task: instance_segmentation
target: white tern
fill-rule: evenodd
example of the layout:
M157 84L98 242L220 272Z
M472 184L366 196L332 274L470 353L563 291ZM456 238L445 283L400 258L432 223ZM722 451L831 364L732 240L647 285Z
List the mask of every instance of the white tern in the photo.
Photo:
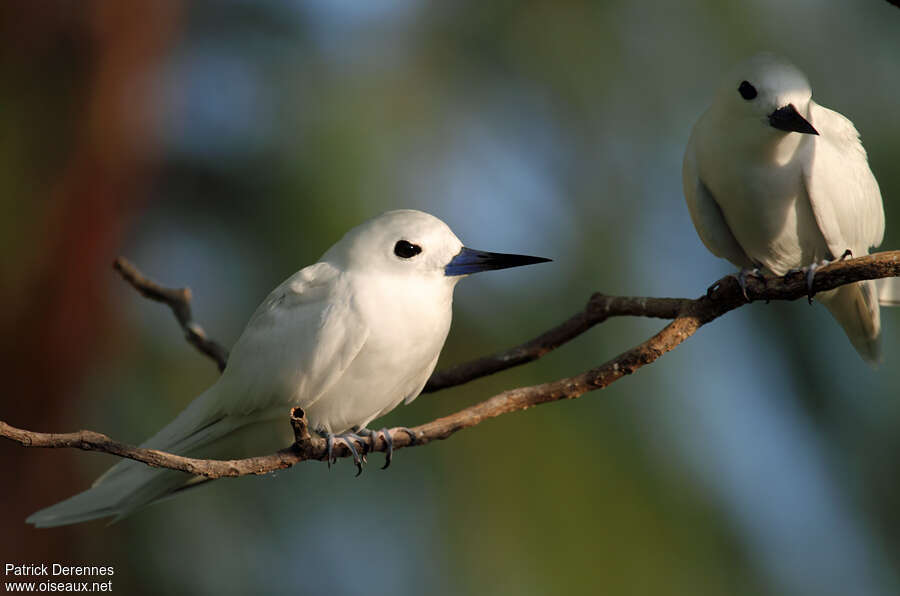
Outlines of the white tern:
M466 274L544 262L550 259L485 252L466 248L443 221L421 211L401 210L386 213L352 229L323 255L319 262L297 272L272 291L256 310L232 351L224 371L216 383L187 406L171 423L141 446L194 457L226 459L268 454L293 442L288 418L290 407L303 407L311 428L332 441L344 440L360 463L352 442L369 422L416 398L434 369L450 327L452 295L457 281ZM106 472L88 490L30 516L27 521L41 527L70 524L107 516L125 517L137 509L204 480L178 471L153 468L125 459Z
M812 101L809 81L797 67L769 53L761 53L736 66L716 92L711 106L695 124L684 156L683 187L692 220L703 243L714 254L741 268L740 282L752 268L781 276L797 269L807 269L809 284L819 261L844 257L847 250L859 257L881 243L884 231L884 213L878 184L870 169L857 131L849 119ZM880 319L877 284L867 280L819 294L819 298L842 327L859 354L871 364L880 361Z

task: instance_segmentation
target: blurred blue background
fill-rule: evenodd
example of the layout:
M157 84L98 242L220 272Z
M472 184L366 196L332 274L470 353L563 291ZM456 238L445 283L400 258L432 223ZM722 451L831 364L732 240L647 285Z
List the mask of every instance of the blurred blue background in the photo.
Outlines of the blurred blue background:
M553 265L472 277L460 284L442 366L518 344L569 317L596 291L622 295L697 296L732 267L707 253L694 232L681 192L681 158L690 130L726 69L759 49L783 54L807 72L817 101L850 117L861 132L886 203L886 248L898 247L900 11L885 2L684 1L364 2L360 0L139 2L4 2L0 10L0 234L2 244L1 344L5 384L0 420L44 432L89 428L135 444L153 434L217 377L215 367L187 346L168 310L140 298L111 271L110 262L121 253L161 282L193 288L195 314L210 334L229 346L270 288L314 260L353 225L390 208L418 208L440 216L470 247L553 257ZM821 304L752 304L718 320L656 363L600 392L492 420L435 445L400 452L386 473L371 465L359 479L345 460L334 471L312 462L267 477L219 481L160 504L111 527L102 522L38 531L23 522L27 515L89 486L114 458L75 451L25 450L4 441L0 561L114 565L117 594L431 593L438 594L897 594L900 586L900 428L898 312L883 311L885 361L877 371L866 367ZM382 419L386 425L416 425L510 388L576 374L644 340L663 325L660 321L621 319L608 322L536 363L420 399Z

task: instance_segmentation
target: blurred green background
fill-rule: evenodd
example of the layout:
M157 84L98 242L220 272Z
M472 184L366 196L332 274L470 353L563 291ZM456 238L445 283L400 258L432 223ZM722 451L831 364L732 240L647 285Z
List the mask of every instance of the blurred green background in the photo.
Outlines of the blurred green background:
M314 261L350 227L389 208L419 208L440 216L470 247L552 256L554 264L472 277L457 289L454 325L441 360L443 366L514 345L567 318L595 291L627 295L696 296L732 267L707 253L693 230L681 192L681 158L690 130L726 69L757 50L770 49L795 61L809 76L817 101L850 117L861 132L886 203L888 249L900 246L897 195L900 190L900 11L883 1L771 0L439 2L341 0L142 2L4 2L0 7L0 187L2 420L39 431L97 430L135 444L151 435L216 378L215 366L188 347L167 309L138 297L111 270L112 258L122 253L159 281L194 288L196 316L213 336L230 346L263 296L290 273ZM383 594L896 594L900 588L900 315L884 311L885 362L876 372L865 366L823 307L799 302L747 306L710 325L659 362L599 393L502 417L426 447L401 451L387 473L371 465L359 479L346 459L332 471L314 462L266 477L219 481L160 504L111 527L99 522L45 531L24 525L25 516L85 488L115 458L71 450L28 450L1 441L0 561L115 565L114 588L120 594ZM659 321L624 319L609 322L536 363L421 399L383 418L384 424L416 425L507 389L577 373L639 343L662 326Z

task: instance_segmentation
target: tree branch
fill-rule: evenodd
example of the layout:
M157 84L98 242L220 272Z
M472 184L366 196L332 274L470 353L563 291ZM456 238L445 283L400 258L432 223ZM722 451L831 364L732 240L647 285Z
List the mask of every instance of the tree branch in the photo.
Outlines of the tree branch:
M200 325L193 321L190 305L192 298L192 291L188 288L167 288L146 277L128 260L120 256L113 262L113 267L123 278L127 282L146 298L168 305L185 333L186 340L202 353L212 359L217 365L220 372L224 371L228 357L228 350L217 342L207 337L206 333Z
M630 316L670 319L674 319L690 300L686 299L663 298L621 297L594 293L582 311L577 313L561 324L530 340L508 350L467 362L433 373L422 393L430 393L461 384L536 360L611 317Z
M654 336L603 364L578 375L543 384L512 389L449 415L410 429L411 435L401 428L390 429L394 449L445 439L458 431L478 424L490 418L554 401L576 398L589 391L605 388L617 380L656 360L694 334L701 326L748 303L734 276L726 276L711 286L706 295L696 299L646 298L617 297L594 294L584 309L559 326L526 343L505 352L460 365L435 376L434 387L439 388L461 383L536 359L611 316L644 316L674 319ZM228 461L194 459L119 443L102 434L90 431L60 434L42 433L19 429L0 421L0 435L28 447L74 448L104 452L157 466L214 478L262 474L289 467L302 461L325 459L325 439L310 436L302 409L296 408L290 413L296 441L293 446L271 455ZM817 293L856 281L900 276L900 251L889 251L833 263L818 270L812 289ZM794 300L807 296L805 275L797 274L783 278L748 278L745 292L750 300ZM144 278L132 267L138 290L149 286L157 290L166 290ZM384 451L387 445L381 437L375 437L369 451ZM345 444L335 443L334 456L345 457L350 454ZM169 298L153 298L170 304Z

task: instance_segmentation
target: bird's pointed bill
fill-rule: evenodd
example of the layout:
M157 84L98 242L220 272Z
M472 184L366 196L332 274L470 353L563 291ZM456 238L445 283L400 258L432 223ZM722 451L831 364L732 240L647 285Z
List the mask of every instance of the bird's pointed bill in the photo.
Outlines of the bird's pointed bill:
M793 104L789 104L776 110L769 115L769 122L772 127L785 131L817 135L819 134L809 121L799 114Z
M522 255L487 252L463 247L460 251L445 267L445 275L452 276L465 275L483 271L503 269L551 261L546 258Z

